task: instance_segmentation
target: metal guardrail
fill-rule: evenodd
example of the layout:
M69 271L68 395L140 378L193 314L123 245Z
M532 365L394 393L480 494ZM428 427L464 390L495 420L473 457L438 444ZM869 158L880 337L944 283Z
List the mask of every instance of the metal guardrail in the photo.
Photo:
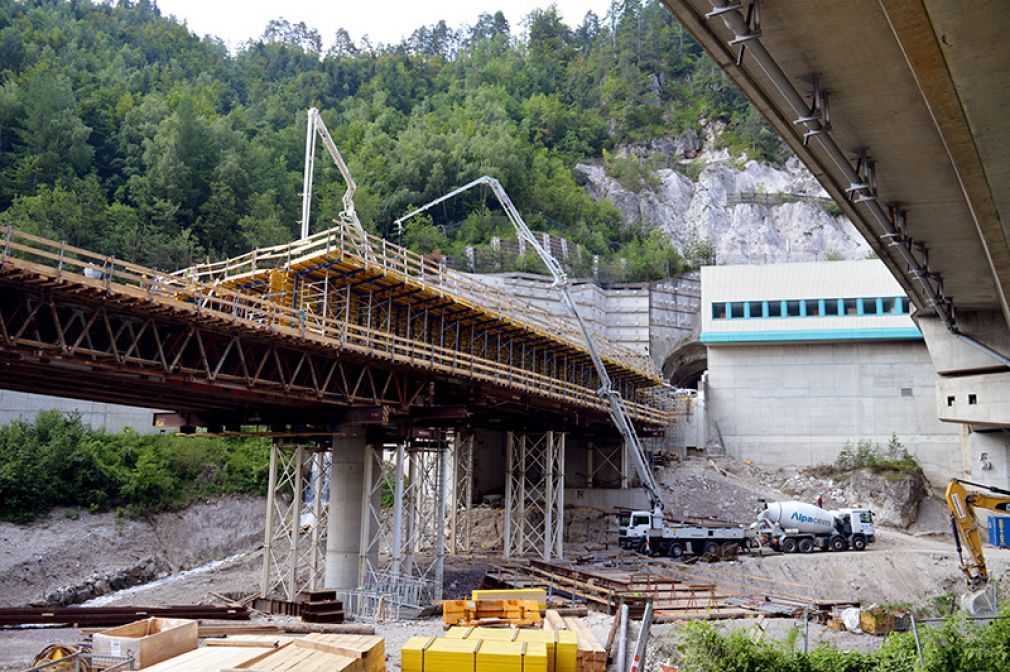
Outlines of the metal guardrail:
M538 306L517 300L502 290L433 262L414 252L383 239L357 230L350 224L338 221L333 228L287 244L263 248L220 262L197 265L175 272L173 276L205 281L231 284L263 270L288 268L295 262L320 255L327 256L338 253L355 259L363 265L372 266L386 274L418 285L469 306L536 329L582 350L587 347L576 324ZM605 357L614 363L636 369L647 375L659 377L660 373L651 358L607 339L606 335L594 333L594 340Z
M3 234L3 246L0 255L0 274L10 273L15 268L65 283L71 282L131 302L142 301L217 319L244 328L312 342L323 348L344 349L406 365L429 367L452 375L474 378L606 411L607 405L592 389L517 367L504 366L493 360L323 316L315 316L309 321L304 312L268 299L255 292L222 286L212 272L170 274L51 240L8 227ZM664 425L673 420L668 410L625 399L626 408L636 419Z

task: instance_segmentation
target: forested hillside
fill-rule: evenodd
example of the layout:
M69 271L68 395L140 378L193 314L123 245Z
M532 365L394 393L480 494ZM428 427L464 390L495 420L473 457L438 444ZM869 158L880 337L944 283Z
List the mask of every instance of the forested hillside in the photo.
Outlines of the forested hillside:
M515 39L502 13L479 15L473 25L454 29L441 22L421 28L401 44L376 46L355 41L338 27L332 47L324 51L315 29L278 20L233 55L220 42L196 37L149 2L0 2L0 222L168 270L291 239L298 229L306 108L319 106L358 183L357 208L365 227L387 236L396 216L484 173L500 178L533 229L561 234L578 245L569 262L574 273L587 273L593 254L622 269L623 280L653 279L686 267L664 234L624 222L612 203L592 200L576 181L575 164L581 161L605 162L614 173L634 179L642 160L616 158L619 148L700 129L701 120L724 122L723 144L774 161L783 158L784 147L657 0L615 2L605 18L589 14L571 30L552 7L530 13ZM466 244L485 250L491 236L512 234L487 193L475 192L435 210L409 228L404 242L421 252L440 251L458 257ZM313 230L325 229L338 212L344 187L331 165L318 173Z

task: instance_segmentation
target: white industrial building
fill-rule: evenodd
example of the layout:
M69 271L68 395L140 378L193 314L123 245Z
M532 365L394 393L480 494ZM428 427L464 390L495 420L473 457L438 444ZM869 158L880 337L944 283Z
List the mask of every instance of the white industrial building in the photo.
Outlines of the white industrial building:
M742 266L719 266L702 268L701 342L707 347L708 374L702 388L706 442L722 445L729 454L771 467L832 463L846 443L866 439L886 445L893 433L918 460L935 485L964 472L960 425L938 421L936 413L936 374L922 336L910 316L908 298L880 260L862 260Z

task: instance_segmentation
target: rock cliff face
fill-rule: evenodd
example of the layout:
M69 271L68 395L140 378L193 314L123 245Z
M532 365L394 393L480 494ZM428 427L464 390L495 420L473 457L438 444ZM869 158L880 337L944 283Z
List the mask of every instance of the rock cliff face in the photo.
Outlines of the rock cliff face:
M844 216L834 216L825 208L827 195L813 177L797 159L791 157L782 168L749 160L741 169L722 152L701 149L690 168L703 167L695 181L673 168L654 171L657 185L632 192L608 174L602 165L577 164L576 168L584 177L586 190L594 198L611 200L619 208L626 223L640 223L648 229L658 228L668 234L677 248L684 253L702 244L711 248L718 264L759 263L823 260L829 258L858 259L867 257L869 247ZM674 156L692 156L696 152L679 152L678 147L671 147Z

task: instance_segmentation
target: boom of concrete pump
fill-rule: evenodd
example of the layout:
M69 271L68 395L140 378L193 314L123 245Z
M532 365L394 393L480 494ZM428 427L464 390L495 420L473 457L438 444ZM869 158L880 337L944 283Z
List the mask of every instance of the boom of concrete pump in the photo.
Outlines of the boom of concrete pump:
M624 441L637 473L650 500L653 526L661 526L663 521L663 509L655 479L649 467L643 447L635 429L625 409L621 395L614 387L604 362L594 345L593 338L570 291L570 284L567 275L559 263L541 243L529 228L499 181L491 176L482 176L408 213L394 222L402 233L403 222L423 212L472 188L483 185L489 187L520 238L533 248L553 277L553 285L559 289L563 305L578 324L600 382L597 394L607 402L610 418Z
M1004 512L1010 511L1010 491L953 478L947 486L945 497L951 520L952 530L961 568L965 576L969 591L962 599L962 608L972 614L978 615L994 611L992 597L988 589L989 577L982 547L982 539L975 510L979 508ZM988 492L968 491L966 485L983 489ZM963 555L963 547L967 547L968 557Z
M308 118L306 138L301 229L301 238L309 237L309 230L316 142L316 136L320 138L345 182L347 187L342 199L343 210L340 214L341 219L354 227L363 234L364 232L355 210L353 199L356 189L356 184L350 172L319 113L318 109L313 107L308 110Z

